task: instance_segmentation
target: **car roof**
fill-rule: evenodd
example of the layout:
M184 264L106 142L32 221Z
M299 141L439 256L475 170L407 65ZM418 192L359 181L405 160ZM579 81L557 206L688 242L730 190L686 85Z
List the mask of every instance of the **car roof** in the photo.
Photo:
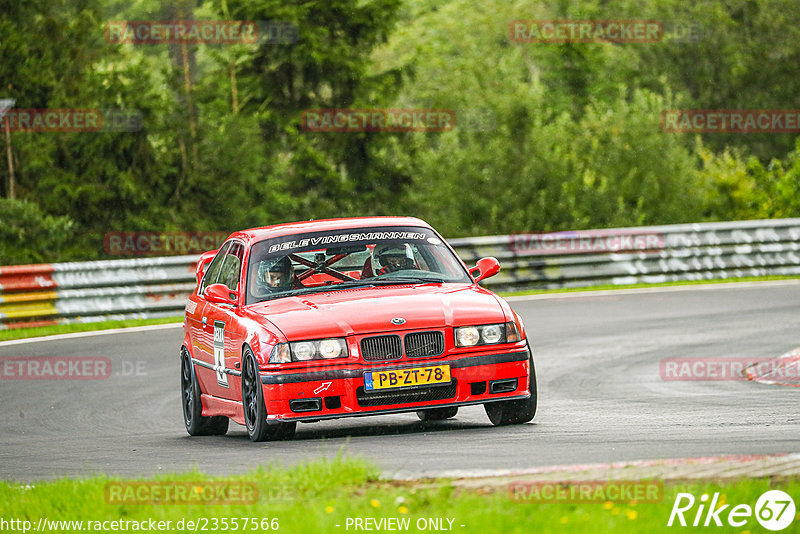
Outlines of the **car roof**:
M412 217L376 216L372 217L359 217L313 220L294 222L254 228L234 232L229 238L238 238L251 242L255 242L276 237L300 233L374 227L398 226L431 228L430 225L418 218Z

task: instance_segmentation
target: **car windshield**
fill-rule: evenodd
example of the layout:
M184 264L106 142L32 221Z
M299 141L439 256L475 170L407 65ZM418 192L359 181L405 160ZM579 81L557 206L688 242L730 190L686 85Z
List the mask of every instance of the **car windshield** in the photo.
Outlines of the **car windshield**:
M252 245L247 275L247 304L286 296L359 287L414 283L471 282L468 273L451 251L432 229L420 227L373 227L287 235L259 242Z

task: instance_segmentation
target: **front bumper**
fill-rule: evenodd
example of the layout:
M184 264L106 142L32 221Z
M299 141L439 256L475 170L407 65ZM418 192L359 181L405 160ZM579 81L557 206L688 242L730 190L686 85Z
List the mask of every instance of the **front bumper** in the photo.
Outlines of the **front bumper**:
M460 354L441 359L397 363L350 365L278 372L260 372L268 422L306 421L413 411L434 407L460 406L506 400L522 399L530 397L529 384L531 354L528 346L510 351L473 354ZM451 382L447 384L390 389L368 392L364 390L364 373L368 371L397 370L438 365L450 365Z

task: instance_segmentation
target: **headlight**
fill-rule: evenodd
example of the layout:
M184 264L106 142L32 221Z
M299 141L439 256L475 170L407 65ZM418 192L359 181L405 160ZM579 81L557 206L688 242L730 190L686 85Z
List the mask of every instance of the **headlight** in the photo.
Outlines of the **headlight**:
M326 359L332 359L337 358L346 350L346 346L343 347L340 339L326 339L319 342L319 354Z
M504 323L487 325L462 327L455 328L455 343L457 347L469 347L477 345L482 345L518 342L520 338L515 322Z
M478 344L480 340L480 335L478 329L475 327L462 327L455 330L456 346L473 346Z
M269 363L288 363L294 361L306 361L322 359L327 359L344 358L348 357L347 345L345 339L341 338L329 338L329 339L283 343L278 344L274 347L269 359Z
M490 326L483 327L481 333L483 341L488 344L493 344L499 342L503 337L503 333L504 328L500 328L504 325L488 325Z
M307 361L313 359L316 353L316 349L313 343L309 342L299 342L290 344L294 358L300 361Z

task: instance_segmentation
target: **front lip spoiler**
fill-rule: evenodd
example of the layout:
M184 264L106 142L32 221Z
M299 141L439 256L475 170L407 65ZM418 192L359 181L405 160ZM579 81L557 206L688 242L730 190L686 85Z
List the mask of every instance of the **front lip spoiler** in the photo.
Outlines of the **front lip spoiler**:
M267 420L267 424L276 424L286 422L313 422L321 420L326 420L343 418L373 416L391 414L414 412L427 409L453 407L459 407L492 403L505 401L522 400L530 398L531 394L513 396L462 402L438 404L413 407L393 408L361 412L334 414L314 415L269 419Z
M360 378L367 371L391 370L448 364L453 368L464 368L487 365L524 361L528 360L530 349L526 347L521 351L510 353L470 356L454 360L440 360L436 362L405 363L401 365L386 365L379 367L371 367L363 369L350 369L328 370L313 372L278 374L261 374L261 383L267 385L284 384L306 382L325 381Z

